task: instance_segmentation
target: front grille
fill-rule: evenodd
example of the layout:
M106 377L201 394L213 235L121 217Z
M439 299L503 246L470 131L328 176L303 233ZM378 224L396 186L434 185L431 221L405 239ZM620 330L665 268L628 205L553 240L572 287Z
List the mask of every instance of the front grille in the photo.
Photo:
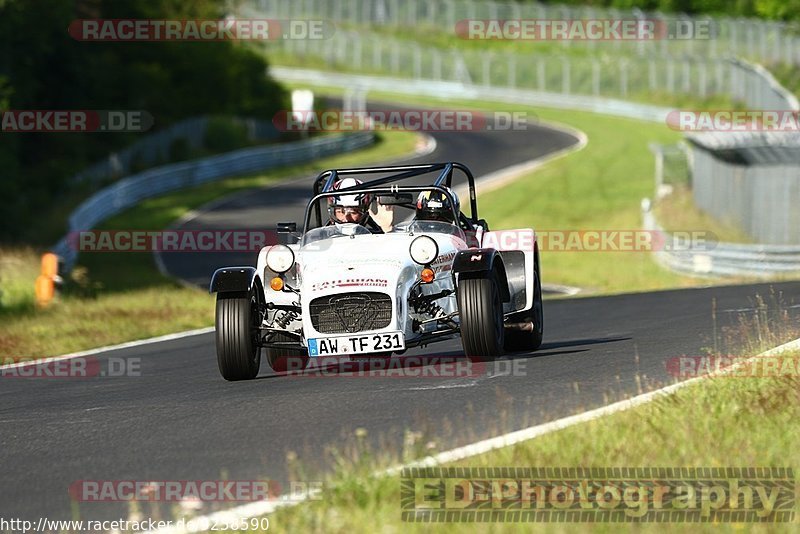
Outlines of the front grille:
M384 328L390 324L392 317L392 302L389 295L377 292L355 292L326 296L312 300L310 304L310 314L313 327L320 333L352 333L379 329Z

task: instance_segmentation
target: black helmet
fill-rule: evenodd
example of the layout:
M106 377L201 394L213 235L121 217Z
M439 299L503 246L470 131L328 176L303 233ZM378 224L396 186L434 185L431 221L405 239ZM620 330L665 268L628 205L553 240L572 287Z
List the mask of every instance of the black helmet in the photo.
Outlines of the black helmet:
M453 219L453 210L451 206L450 199L446 194L438 190L428 190L420 193L417 200L416 211L416 218L419 220L427 220L442 221L452 223L456 223ZM460 213L460 202L457 195L448 188L446 188L451 195L455 202L455 210L456 214Z

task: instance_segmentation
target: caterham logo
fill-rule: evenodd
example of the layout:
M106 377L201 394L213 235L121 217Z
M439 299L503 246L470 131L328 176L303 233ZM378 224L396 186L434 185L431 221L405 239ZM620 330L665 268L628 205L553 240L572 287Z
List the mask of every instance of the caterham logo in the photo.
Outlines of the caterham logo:
M312 285L312 291L316 291L339 287L387 287L389 282L385 279L367 278L349 278L345 279L332 280L316 283Z

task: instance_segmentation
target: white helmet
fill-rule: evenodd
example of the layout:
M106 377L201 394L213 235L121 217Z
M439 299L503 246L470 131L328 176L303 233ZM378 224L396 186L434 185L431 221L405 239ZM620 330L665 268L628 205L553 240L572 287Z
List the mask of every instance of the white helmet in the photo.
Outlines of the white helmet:
M341 195L328 197L328 206L330 221L334 223L352 223L365 224L369 216L369 208L371 201L371 196L367 194L352 194L350 195ZM333 191L354 187L362 184L363 182L357 179L351 178L345 178L335 182L332 187Z

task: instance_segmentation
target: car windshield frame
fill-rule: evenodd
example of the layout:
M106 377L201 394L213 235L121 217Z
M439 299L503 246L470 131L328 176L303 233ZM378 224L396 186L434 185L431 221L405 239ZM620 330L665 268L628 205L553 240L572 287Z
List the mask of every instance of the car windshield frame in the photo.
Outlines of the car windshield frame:
M420 193L426 191L440 191L449 198L454 219L459 220L463 212L456 211L454 199L454 194L445 187L438 185L422 185L418 186L368 187L357 186L333 191L324 192L314 195L307 204L303 224L303 236L314 229L323 228L328 225L323 224L319 226L312 226L312 217L316 203L325 202L329 198L341 195L354 195L365 194L377 196L385 195L390 196L396 193Z
M410 219L406 221L399 222L393 226L389 233L390 234L404 233L412 235L433 234L443 234L457 237L466 242L466 234L462 228L455 224L443 221Z
M301 249L316 242L343 237L351 237L359 235L373 235L368 229L357 223L337 223L312 229L304 233L301 240Z

